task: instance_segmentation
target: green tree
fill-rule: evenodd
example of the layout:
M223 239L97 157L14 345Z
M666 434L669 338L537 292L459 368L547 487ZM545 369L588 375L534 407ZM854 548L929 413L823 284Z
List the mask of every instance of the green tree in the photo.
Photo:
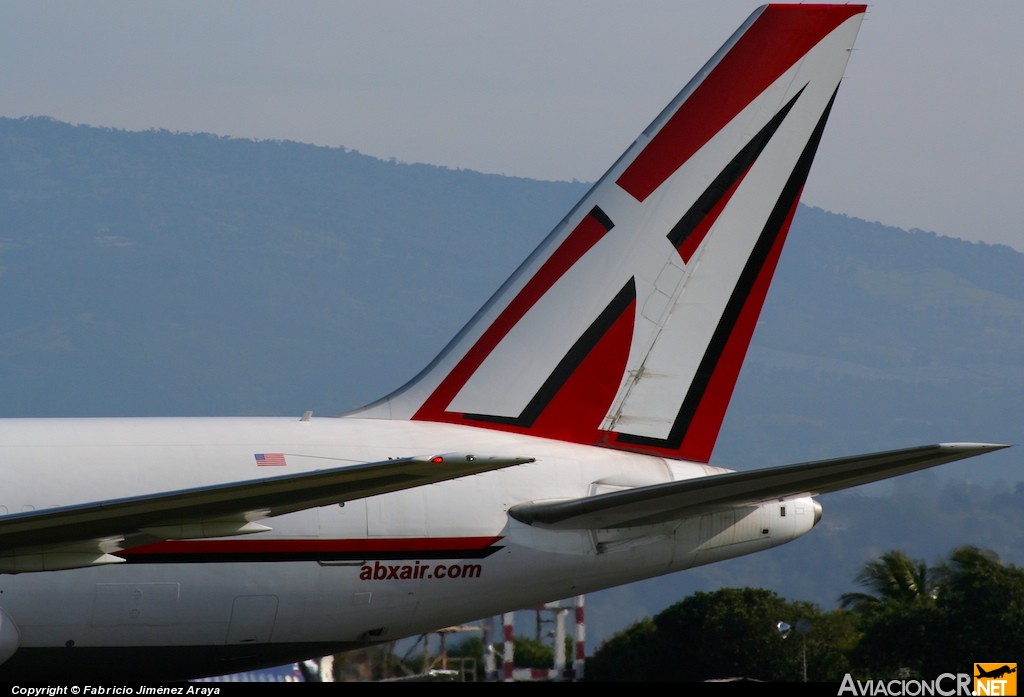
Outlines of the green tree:
M844 654L856 640L856 631L849 613L823 613L813 603L789 603L771 591L752 587L693 594L653 617L645 619L606 641L586 664L586 677L594 681L697 681L726 678L742 678L779 681L798 681L802 679L804 650L806 650L808 679L812 681L839 680L848 667ZM805 634L792 634L784 641L775 627L780 620L794 625L800 618L806 620L812 629Z
M866 563L854 581L867 588L868 592L858 592L844 593L840 598L840 605L844 608L859 608L894 602L930 602L934 600L936 591L934 575L929 569L925 562L910 559L902 551L892 550L883 554L879 559Z
M884 679L904 675L911 677L922 677L928 674L926 661L942 638L937 634L939 611L934 603L890 601L860 608L858 615L858 624L861 630L861 637L849 654L852 672L858 676Z
M850 669L849 655L860 640L860 633L855 614L842 609L825 612L808 603L796 602L795 607L808 606L806 610L799 611L799 615L811 621L811 628L804 638L807 646L808 680L816 682L839 682Z
M930 678L945 672L968 672L975 661L1012 661L1024 653L1024 570L1001 562L996 554L972 546L953 549L947 560L927 570L921 562L909 562L901 552L888 552L878 560L867 564L856 580L872 590L874 594L845 594L842 599L855 609L863 636L850 655L853 671L861 677L887 678L909 671L911 675Z
M688 681L739 677L763 680L799 679L800 672L794 652L780 640L775 624L790 614L783 600L774 592L762 589L743 588L739 589L723 589L710 593L697 593L667 609L654 618L659 634L660 679Z
M936 633L941 637L927 663L927 669L934 674L953 670L968 671L974 661L987 661L1016 660L1024 654L1024 569L1002 562L995 553L972 546L964 546L954 550L938 571L941 581L937 604L941 612Z
M536 668L551 668L554 663L554 649L539 640L519 636L515 636L513 647L513 657L515 667Z
M925 657L930 650L939 615L935 602L937 591L937 573L923 561L910 559L903 551L889 550L877 559L866 563L854 580L867 591L845 593L840 596L840 607L854 609L863 634L848 656L857 673L874 677L889 677L902 674L920 675L925 669Z
M652 679L650 676L655 669L654 655L657 644L657 628L653 619L646 616L622 632L617 633L603 643L593 656L587 659L584 673L588 681L603 682L621 681L628 682L640 682Z

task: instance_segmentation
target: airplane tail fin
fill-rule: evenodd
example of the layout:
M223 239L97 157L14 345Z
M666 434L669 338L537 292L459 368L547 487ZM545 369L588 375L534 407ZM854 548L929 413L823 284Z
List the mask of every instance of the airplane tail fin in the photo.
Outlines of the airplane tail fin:
M393 394L346 416L449 422L704 462L708 462L812 160L866 8L862 5L768 5L756 10L441 353L423 372Z

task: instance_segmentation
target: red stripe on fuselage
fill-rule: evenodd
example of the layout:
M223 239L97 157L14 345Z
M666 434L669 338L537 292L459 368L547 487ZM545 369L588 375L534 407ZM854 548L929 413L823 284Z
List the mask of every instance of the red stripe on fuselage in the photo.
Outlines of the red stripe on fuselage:
M274 554L297 553L356 553L405 552L412 554L453 550L482 550L501 540L501 536L482 537L414 538L307 539L225 539L203 540L169 540L133 547L118 554L128 557L135 555L226 554L253 553Z
M617 180L618 185L639 201L643 201L697 151L771 84L833 30L849 18L865 11L866 5L808 5L795 12L793 8L767 7L648 144Z

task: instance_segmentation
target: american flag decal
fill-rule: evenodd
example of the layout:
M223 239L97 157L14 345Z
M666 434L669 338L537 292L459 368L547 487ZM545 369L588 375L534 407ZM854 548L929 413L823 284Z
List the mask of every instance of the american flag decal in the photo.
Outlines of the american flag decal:
M286 466L285 457L283 453L259 453L254 455L257 466Z

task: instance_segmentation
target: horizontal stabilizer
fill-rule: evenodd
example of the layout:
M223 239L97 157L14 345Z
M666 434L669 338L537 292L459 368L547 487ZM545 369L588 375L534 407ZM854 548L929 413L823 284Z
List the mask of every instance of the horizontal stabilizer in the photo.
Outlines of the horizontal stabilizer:
M873 482L1008 447L1007 445L978 443L945 443L743 472L733 472L631 489L571 500L519 504L510 509L509 514L520 522L552 529L603 529L655 524L729 507L761 503L769 500L826 493Z
M411 488L534 461L524 457L492 457L455 453L428 457L403 458L341 466L288 475L39 510L0 516L0 573L54 569L111 561L108 554L139 544L152 542L154 538L175 539L255 533L251 521L307 509ZM97 559L93 562L69 565L68 550L74 550L74 559Z

